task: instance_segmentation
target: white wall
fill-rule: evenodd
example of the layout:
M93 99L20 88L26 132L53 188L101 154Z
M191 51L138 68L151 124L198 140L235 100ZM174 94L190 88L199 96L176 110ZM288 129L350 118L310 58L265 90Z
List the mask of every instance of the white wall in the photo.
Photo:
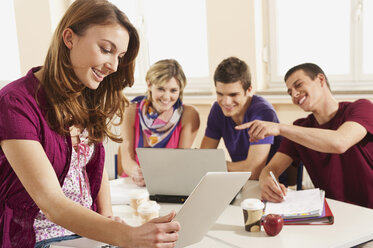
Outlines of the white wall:
M245 61L250 66L254 79L254 83L256 83L256 65L255 61L256 57L255 48L255 33L253 0L232 0L228 1L224 0L206 0L207 22L209 60L210 78L211 78L218 64L224 59L230 56L235 56Z
M19 49L21 69L21 74L25 75L30 68L43 63L50 41L52 33L51 24L51 19L49 5L49 0L39 0L35 1L19 0L15 0L14 3Z

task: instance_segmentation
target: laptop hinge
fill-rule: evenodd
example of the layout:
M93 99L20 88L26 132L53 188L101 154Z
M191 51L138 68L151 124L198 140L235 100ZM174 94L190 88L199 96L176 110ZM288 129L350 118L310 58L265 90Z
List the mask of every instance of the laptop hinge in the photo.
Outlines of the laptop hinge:
M153 200L158 202L175 203L184 203L188 197L189 196L185 196L169 195L161 195L158 194L154 195L150 195L150 200Z

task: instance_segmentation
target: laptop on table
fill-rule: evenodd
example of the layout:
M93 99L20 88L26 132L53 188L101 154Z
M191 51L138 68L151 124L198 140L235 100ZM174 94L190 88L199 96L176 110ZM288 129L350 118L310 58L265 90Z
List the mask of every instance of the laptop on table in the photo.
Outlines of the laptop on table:
M137 148L136 150L150 199L159 202L183 203L187 198L204 175L208 172L227 172L227 168L223 149L182 149L148 148Z
M180 224L182 228L178 233L179 237L175 247L180 248L196 243L201 241L211 227L216 221L229 204L230 202L248 180L251 174L250 172L208 172L200 181L178 212L175 218ZM58 243L54 243L51 247L56 248L77 247L86 248L102 248L115 247L85 238L74 240Z
M251 175L251 172L208 172L201 180L177 214L175 218L180 224L182 228L179 232L179 238L176 244L175 248L181 248L201 241L211 227L216 221L232 200L248 180Z

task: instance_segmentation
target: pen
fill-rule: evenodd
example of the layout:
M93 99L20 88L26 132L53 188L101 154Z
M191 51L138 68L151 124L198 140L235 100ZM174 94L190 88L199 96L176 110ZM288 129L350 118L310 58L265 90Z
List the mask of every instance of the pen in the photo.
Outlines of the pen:
M281 188L274 175L272 171L269 172L278 189L282 192ZM285 197L283 194L283 198L285 201Z

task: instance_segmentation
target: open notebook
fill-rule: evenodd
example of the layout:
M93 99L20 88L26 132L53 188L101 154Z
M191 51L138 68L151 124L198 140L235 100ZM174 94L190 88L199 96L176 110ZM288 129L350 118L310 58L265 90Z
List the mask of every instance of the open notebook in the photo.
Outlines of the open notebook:
M282 215L284 219L300 218L304 217L319 216L322 214L324 204L325 192L317 188L316 189L300 190L299 191L289 190L286 195L286 199L280 203L268 202L266 204L264 216L271 213L276 214Z
M320 222L319 224L333 224L333 218L323 218L332 216L330 209L327 204L325 198L325 192L317 188L316 189L300 190L299 191L289 190L286 195L286 199L280 203L267 202L265 207L264 216L271 214L277 214L281 215L284 219L286 224L314 224L311 222Z

